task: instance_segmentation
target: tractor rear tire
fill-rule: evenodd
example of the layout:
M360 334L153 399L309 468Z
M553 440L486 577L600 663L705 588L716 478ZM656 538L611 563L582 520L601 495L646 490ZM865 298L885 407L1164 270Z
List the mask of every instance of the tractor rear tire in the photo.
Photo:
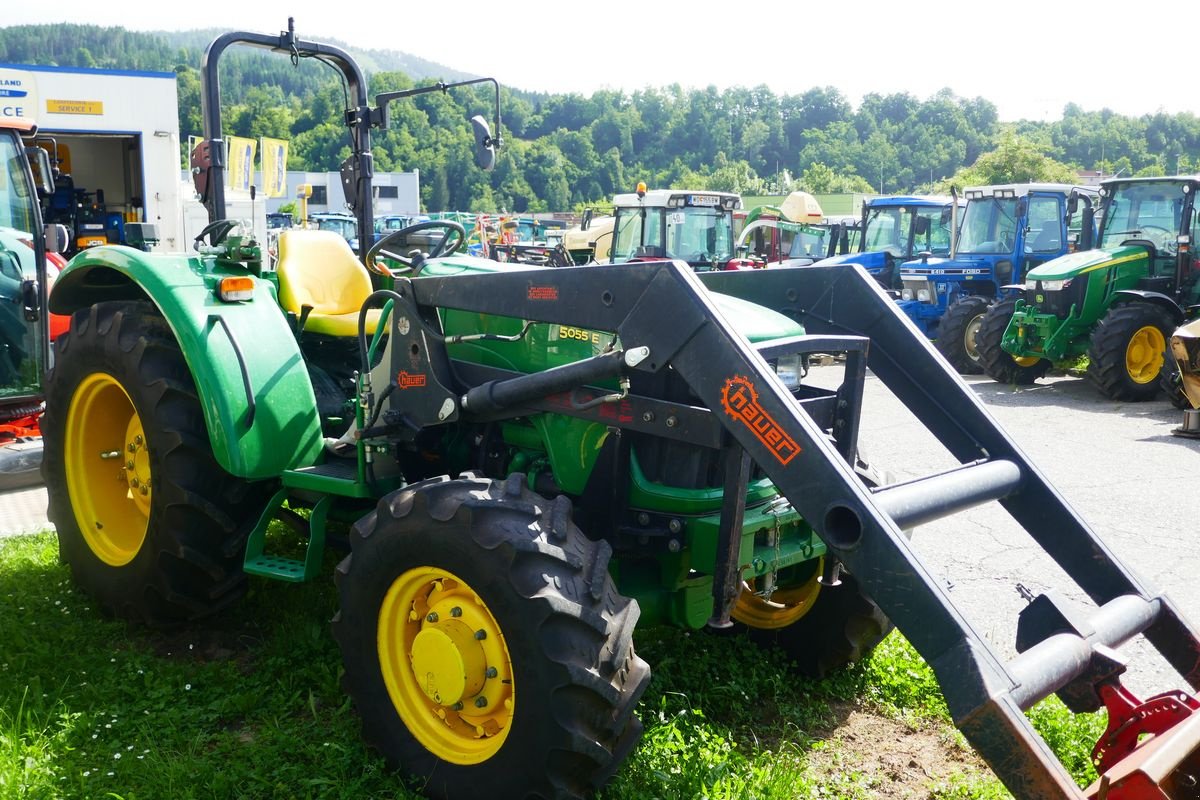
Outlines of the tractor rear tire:
M1093 331L1088 352L1089 360L1087 375L1105 397L1119 401L1146 401L1158 395L1166 347L1174 327L1170 316L1164 309L1146 302L1132 302L1110 308Z
M345 666L343 685L361 715L364 739L383 754L389 763L419 777L423 793L435 798L520 797L585 798L610 777L640 737L642 728L633 711L650 678L649 666L633 652L632 633L640 612L636 602L618 594L607 570L611 546L587 539L571 520L571 505L564 497L549 501L526 488L522 475L500 482L477 477L438 478L406 487L380 499L375 510L355 524L351 537L352 553L336 569L340 608L332 624Z
M822 586L811 608L797 621L786 627L774 629L749 629L750 638L760 644L777 646L795 661L801 673L814 678L820 678L846 665L861 659L885 638L893 626L879 606L862 591L856 578L847 572L842 572L840 585Z
M246 535L263 508L263 485L229 475L215 461L193 378L170 328L152 305L144 302L103 302L74 313L69 330L57 339L55 365L46 378L47 409L42 421L44 452L42 469L49 496L49 517L57 529L61 559L70 565L74 579L108 613L160 626L205 617L226 608L244 593L246 582L242 568Z
M972 295L961 299L950 306L940 321L935 347L957 372L966 375L979 374L983 373L977 341L979 329L991 302L987 297Z
M1002 338L1015 311L1015 299L1008 299L996 303L989 308L980 324L976 339L982 370L995 381L1011 385L1031 385L1039 378L1045 375L1052 365L1048 359L1031 357L1018 359L1003 349L1001 345Z

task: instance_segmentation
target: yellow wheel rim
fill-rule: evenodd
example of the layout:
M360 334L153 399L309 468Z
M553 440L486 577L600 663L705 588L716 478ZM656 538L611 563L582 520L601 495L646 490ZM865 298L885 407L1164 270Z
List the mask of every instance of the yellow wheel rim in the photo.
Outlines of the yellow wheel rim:
M463 765L479 764L494 756L502 746L512 726L515 697L510 654L500 628L482 599L466 583L451 573L434 567L417 567L402 574L391 585L381 604L377 634L377 646L382 677L396 710L413 736L431 753L446 762Z
M85 541L96 557L108 565L119 567L129 563L141 549L147 535L152 495L152 480L148 446L140 418L128 394L116 379L105 373L97 372L86 377L75 390L67 414L64 457L67 488L77 524Z
M1013 360L1018 366L1026 368L1035 366L1041 359L1036 356L1027 356L1023 357L1014 357Z
M744 581L742 591L734 605L731 614L734 619L750 627L760 629L780 629L795 623L811 609L821 589L819 580L823 570L823 559L820 558L810 578L797 585L776 589L768 600L755 593L753 581Z
M1160 329L1153 325L1147 325L1136 331L1129 341L1126 351L1126 368L1129 376L1135 383L1146 384L1157 380L1163 366L1166 345L1165 338Z

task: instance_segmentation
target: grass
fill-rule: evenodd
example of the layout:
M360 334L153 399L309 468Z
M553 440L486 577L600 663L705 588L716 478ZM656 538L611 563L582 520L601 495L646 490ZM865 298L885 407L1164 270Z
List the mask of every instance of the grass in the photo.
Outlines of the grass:
M202 625L175 632L155 632L104 617L72 586L68 570L57 563L57 543L50 533L0 540L0 798L110 798L114 800L233 797L277 798L406 798L419 796L360 742L357 718L339 686L340 659L327 627L337 602L330 580L297 587L253 579L249 595L233 612ZM871 658L821 682L795 678L779 653L759 650L744 639L657 628L638 631L637 645L656 675L640 709L646 737L601 796L605 800L656 798L870 798L879 796L880 775L869 768L874 742L852 744L833 738L851 710L862 709L907 728L933 731L948 751L968 749L950 723L933 675L903 638L891 635ZM1076 718L1049 701L1034 711L1035 723L1082 783L1089 779L1087 753L1103 722L1093 717ZM930 778L915 796L952 800L990 800L1009 796L991 774L966 757L961 768Z

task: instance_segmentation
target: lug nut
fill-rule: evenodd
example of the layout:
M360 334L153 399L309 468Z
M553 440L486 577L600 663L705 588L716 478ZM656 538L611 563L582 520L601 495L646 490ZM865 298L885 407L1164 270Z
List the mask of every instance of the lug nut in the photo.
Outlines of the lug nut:
M481 696L476 698L474 705L478 708L483 708L487 706L488 702L486 698Z
M474 632L474 638L477 640L483 640L487 638L487 634L485 630L481 629Z
M143 495L148 495L149 493L149 487L146 485L142 485L140 488L140 493Z
M451 616L456 618L461 617L463 612L461 608L456 606L451 608L450 612Z
M439 618L437 612L432 612L427 615L426 620L431 623L436 623Z
M498 670L494 667L488 667L485 673L486 678L492 679L498 677Z
M463 703L457 702L452 705L452 710L457 711L462 711L464 707Z

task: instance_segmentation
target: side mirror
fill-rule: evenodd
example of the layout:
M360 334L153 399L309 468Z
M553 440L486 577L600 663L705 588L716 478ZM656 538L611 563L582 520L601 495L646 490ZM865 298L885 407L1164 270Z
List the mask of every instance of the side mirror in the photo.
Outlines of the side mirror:
M480 169L488 172L492 171L495 165L495 144L489 124L482 115L475 115L470 119L476 144L475 160Z
M1067 202L1067 209L1068 215L1074 215L1078 209L1079 201L1079 195L1077 191L1072 191Z
M1017 200L1016 213L1017 218L1023 218L1026 216L1028 209L1028 197L1022 197Z
M46 251L58 254L65 252L68 246L68 232L66 226L61 224L46 224L43 231Z
M940 225L946 225L950 223L952 219L952 215L953 211L951 206L946 206L941 210Z
M915 234L919 236L923 236L927 234L929 230L931 220L927 217L917 216L914 218L913 225Z
M21 294L24 320L28 322L35 322L39 319L40 313L39 286L37 280L27 279L21 282Z
M36 146L26 147L26 152L34 178L36 190L40 198L50 197L54 190L54 176L49 154L45 149Z

